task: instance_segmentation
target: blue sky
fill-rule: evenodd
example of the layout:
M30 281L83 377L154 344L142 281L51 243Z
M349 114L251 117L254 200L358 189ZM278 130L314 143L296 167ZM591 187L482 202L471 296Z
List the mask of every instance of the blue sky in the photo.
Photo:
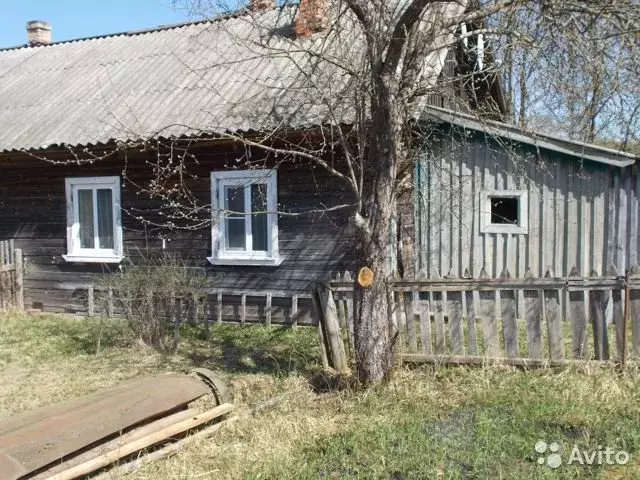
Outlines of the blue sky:
M116 32L142 29L164 24L178 23L190 19L186 12L171 7L171 0L16 0L0 0L2 7L0 11L0 48L14 46L26 43L25 24L31 20L43 20L52 24L54 41L58 41Z

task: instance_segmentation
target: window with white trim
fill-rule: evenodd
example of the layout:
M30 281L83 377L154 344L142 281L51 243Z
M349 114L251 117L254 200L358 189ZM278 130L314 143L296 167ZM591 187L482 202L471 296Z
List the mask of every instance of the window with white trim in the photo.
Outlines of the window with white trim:
M110 177L75 177L66 179L67 223L67 255L63 256L67 261L74 262L112 263L121 261L123 253L123 243L120 205L120 178L116 176Z
M278 254L277 182L277 170L242 170L242 171L211 172L213 217L212 228L212 257L208 258L212 264L245 265L279 265L282 261Z
M490 191L482 191L480 195L481 219L481 233L495 233L528 234L528 192L525 190L492 190Z

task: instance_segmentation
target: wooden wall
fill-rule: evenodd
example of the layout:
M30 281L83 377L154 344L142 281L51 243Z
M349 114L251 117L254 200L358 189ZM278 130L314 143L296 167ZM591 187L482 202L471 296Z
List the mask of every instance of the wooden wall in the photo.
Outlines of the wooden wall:
M141 257L162 251L163 237L168 251L177 251L194 266L204 267L216 280L216 286L224 290L273 291L284 296L308 293L311 281L330 278L330 274L351 267L353 259L352 231L347 210L324 212L322 208L349 202L349 196L339 182L329 177L324 170L311 168L307 163L298 165L284 162L278 168L278 198L281 210L296 213L316 211L300 215L279 217L279 251L284 260L279 267L213 267L205 258L211 255L211 231L209 225L194 231L172 231L144 224L134 217L139 216L163 223L158 213L159 203L138 193L139 189L126 181L122 190L124 240L125 254L134 262L139 262ZM24 250L26 268L25 289L25 307L57 312L83 313L86 308L86 288L94 276L115 267L110 265L66 263L62 257L66 252L65 176L122 175L124 168L129 179L141 185L149 181L155 159L154 155L129 152L89 165L57 165L27 157L0 156L0 238L15 238L16 247ZM198 164L191 164L188 171L197 177L189 180L189 187L202 205L210 205L210 171L238 166L237 159L248 154L244 148L235 150L228 145L224 147L213 146L197 151ZM301 309L311 307L302 301Z
M512 276L522 277L529 268L534 276L542 277L549 268L558 276L567 276L574 265L582 275L588 275L594 270L601 274L612 264L621 272L638 262L639 241L638 230L640 179L630 168L623 169L550 152L507 143L477 133L465 135L451 131L432 144L434 152L425 152L415 174L416 192L416 229L417 243L416 268L427 272L428 276L445 275L450 272L461 277L467 268L475 278L484 266L490 277L497 277L507 267ZM485 189L522 189L528 192L529 229L527 235L480 233L480 192Z

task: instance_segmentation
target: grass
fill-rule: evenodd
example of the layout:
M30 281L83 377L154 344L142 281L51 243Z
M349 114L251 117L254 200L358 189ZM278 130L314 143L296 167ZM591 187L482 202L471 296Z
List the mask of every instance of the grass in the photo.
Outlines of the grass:
M98 327L93 321L47 317L0 316L0 420L15 413L117 384L123 379L160 371L187 371L197 365L220 370L232 387L241 420L173 457L147 465L127 477L114 472L113 479L384 479L589 478L640 478L640 375L634 371L622 375L613 370L589 364L579 369L524 371L508 368L441 368L400 369L387 385L365 391L347 390L318 394L310 386L309 378L319 371L315 330L254 327L214 326L210 341L204 340L199 328L185 328L185 339L177 356L166 357L132 342L125 325L115 322L108 324L99 353L95 352ZM565 465L574 443L587 450L606 446L633 454L627 466L593 466ZM559 442L565 463L557 471L538 465L534 445L539 440ZM253 408L278 395L281 402L252 414Z

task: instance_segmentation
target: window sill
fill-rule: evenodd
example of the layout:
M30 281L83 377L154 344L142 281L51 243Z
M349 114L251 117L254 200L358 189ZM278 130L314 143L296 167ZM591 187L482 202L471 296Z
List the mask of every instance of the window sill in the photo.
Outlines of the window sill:
M222 265L235 266L278 266L282 263L284 259L280 257L255 259L247 258L212 257L208 257L207 260L213 265L217 265L224 266Z
M66 262L73 263L120 263L124 258L124 256L115 255L97 256L68 255L62 255L62 257Z
M526 226L507 226L489 225L481 228L481 234L506 234L523 235L528 234L528 230Z

